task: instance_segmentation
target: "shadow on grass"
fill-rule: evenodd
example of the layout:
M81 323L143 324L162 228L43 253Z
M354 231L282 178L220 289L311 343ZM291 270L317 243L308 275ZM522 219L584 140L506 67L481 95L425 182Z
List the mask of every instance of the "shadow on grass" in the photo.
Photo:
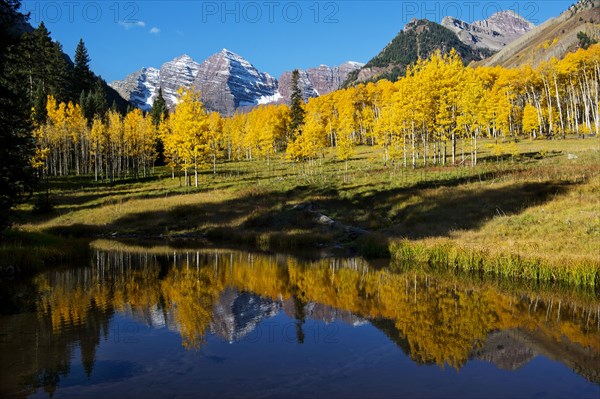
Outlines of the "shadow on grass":
M322 213L348 226L354 226L373 232L379 232L389 237L425 238L449 235L452 231L477 229L494 217L517 214L532 206L543 204L557 195L563 195L570 189L571 184L560 182L542 182L516 183L497 186L468 184L495 180L514 172L502 170L451 177L442 177L413 183L404 187L383 189L381 184L368 184L356 186L342 192L334 187L297 186L287 191L265 191L246 186L237 198L224 201L204 202L124 215L107 225L99 226L85 224L50 228L48 233L75 237L101 235L114 233L154 236L176 232L204 233L213 229L221 229L216 238L227 240L229 235L242 234L246 232L295 234L308 232L323 233L326 229L315 221L315 213ZM308 208L298 209L291 206L298 203L311 204ZM141 194L139 198L153 198L152 194ZM157 192L156 197L165 195Z
M413 238L422 238L438 236L448 236L453 230L469 230L476 229L495 217L508 216L521 213L530 207L544 204L556 196L565 194L572 184L547 182L545 183L521 183L499 188L484 188L477 190L457 190L440 195L424 197L419 203L409 205L400 209L393 217L393 226L390 230L391 235Z
M402 188L358 194L349 199L342 199L336 196L314 200L312 204L316 210L348 225L353 225L368 230L382 232L391 237L424 238L429 237L448 236L453 230L469 230L476 229L495 217L518 214L530 207L546 203L558 195L564 195L574 184L561 182L541 182L517 183L500 187L457 187L462 179L458 179L450 184L445 183L438 193L425 191L435 186L435 182L429 182L406 188Z
M115 232L148 235L168 234L172 232L185 231L197 231L207 225L226 225L234 223L238 219L266 212L273 212L275 208L281 208L281 204L285 199L282 193L267 192L250 194L246 196L230 200L215 202L205 202L194 204L177 206L169 209L135 213L125 215L115 220L110 224L101 226L81 224L55 227L46 230L46 233L71 236L86 236L104 234Z

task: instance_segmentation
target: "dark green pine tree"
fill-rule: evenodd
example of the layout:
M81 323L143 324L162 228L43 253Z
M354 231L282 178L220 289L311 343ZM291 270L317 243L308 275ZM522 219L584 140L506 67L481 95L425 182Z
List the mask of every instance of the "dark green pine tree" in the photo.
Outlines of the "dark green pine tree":
M166 119L168 116L168 108L162 92L162 88L160 87L156 98L154 101L153 106L151 112L152 119L155 126L158 126L162 119Z
M292 72L291 87L291 95L290 118L290 139L293 140L301 131L301 129L304 124L304 120L305 112L303 108L303 102L302 93L299 84L299 72L297 69Z
M91 96L91 92L86 93L85 91L81 91L78 102L82 110L84 117L88 120L88 124L90 122L93 117L94 113L92 97Z
M159 88L158 95L154 101L153 106L151 111L151 115L154 125L158 127L159 123L164 119L168 118L168 108L162 92L162 88ZM157 154L156 164L160 166L165 165L164 149L164 145L161 139L157 138L155 145L156 150Z
M0 152L0 231L9 226L11 218L11 209L27 194L32 192L35 182L34 174L29 162L34 151L34 145L31 134L30 111L31 103L28 98L27 86L23 84L24 74L19 61L20 53L18 49L19 40L13 28L16 24L27 20L24 16L18 13L21 1L15 0L1 0L0 5Z
M90 58L82 38L80 40L75 51L73 78L73 90L78 96L83 90L87 93L93 90L95 81L94 76L90 68Z
M105 87L105 82L99 76L96 80L93 92L91 92L91 102L93 110L93 116L96 116L103 119L105 115L108 110L108 103L106 98Z
M45 99L50 93L60 101L67 101L73 99L70 92L69 85L69 66L63 52L60 44L51 40L50 33L42 22L37 29L32 32L23 34L19 46L19 56L16 60L16 64L24 72L23 81L28 90L28 96L33 106L37 101L36 96L40 94Z
M79 97L79 104L81 107L82 111L90 126L93 122L94 117L104 118L106 113L108 110L108 103L106 98L106 94L104 89L105 85L104 81L100 78L97 78L93 90L87 92L82 90Z
M579 47L583 49L587 49L592 45L597 43L597 40L594 39L589 37L585 32L581 31L577 33L577 37L579 41Z
M46 61L46 71L48 79L48 89L50 94L51 94L60 101L66 102L76 100L77 97L72 96L71 80L72 72L62 48L61 44L57 42L53 42Z
M47 101L47 97L46 93L42 89L40 85L36 90L33 97L33 108L32 106L33 112L32 117L36 124L40 125L45 123L47 116L47 111L46 107Z

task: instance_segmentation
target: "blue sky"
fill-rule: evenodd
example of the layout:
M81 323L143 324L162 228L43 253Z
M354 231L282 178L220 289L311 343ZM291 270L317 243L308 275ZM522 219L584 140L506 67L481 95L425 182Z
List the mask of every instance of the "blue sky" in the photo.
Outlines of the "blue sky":
M224 47L245 57L260 70L277 77L285 70L314 67L322 64L337 65L348 60L366 62L380 51L404 26L412 17L425 18L438 22L446 15L451 15L469 22L485 18L499 10L512 9L537 24L557 15L568 8L575 0L501 1L363 1L314 1L261 0L253 1L174 1L156 0L134 1L101 1L61 0L57 1L23 1L22 10L31 12L31 25L36 26L43 20L54 38L62 43L64 51L72 56L78 40L83 38L92 59L92 69L108 81L120 79L144 66L160 67L163 63L185 53L200 62Z

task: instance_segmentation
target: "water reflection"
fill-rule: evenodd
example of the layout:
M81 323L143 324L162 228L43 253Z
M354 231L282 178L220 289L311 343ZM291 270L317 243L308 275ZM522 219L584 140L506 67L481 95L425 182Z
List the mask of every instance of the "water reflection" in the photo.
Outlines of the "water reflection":
M421 273L394 273L386 268L375 268L363 259L326 259L315 261L301 261L292 257L219 250L188 251L130 248L126 250L96 250L89 266L39 274L20 294L34 297L35 309L2 316L0 351L3 358L0 384L4 393L26 397L42 387L51 396L69 372L73 359L79 357L88 378L95 372L97 348L102 340L136 340L135 328L114 321L116 315L154 329L168 329L180 335L182 344L188 350L200 352L211 335L232 343L256 338L260 324L283 314L295 321L292 326L284 326L283 336L299 345L314 336L307 328L307 319L328 323L341 322L355 326L369 324L381 331L416 363L461 369L472 359L484 360L506 370L518 370L539 355L559 361L589 381L600 385L600 306L595 298L589 299L549 292L539 293L507 292L490 283L475 283L453 278L432 277ZM132 364L111 364L112 378L124 378L136 372Z

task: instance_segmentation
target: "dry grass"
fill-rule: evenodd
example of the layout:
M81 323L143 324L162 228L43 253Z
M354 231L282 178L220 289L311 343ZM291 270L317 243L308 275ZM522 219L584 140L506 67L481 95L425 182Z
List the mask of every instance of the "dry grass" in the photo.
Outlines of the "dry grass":
M488 147L482 142L481 163L477 167L457 166L419 168L415 170L382 166L380 150L361 146L350 163L350 175L344 176L344 164L335 160L332 152L320 163L311 167L286 163L281 157L271 161L270 167L263 161L228 162L219 166L217 177L208 172L202 174L200 188L181 188L178 179L170 179L170 171L159 168L155 176L144 181L125 181L112 184L91 182L88 177L55 179L52 183L50 197L56 208L50 215L37 215L32 212L33 202L20 207L19 231L76 237L106 235L170 236L181 235L205 236L215 240L252 245L267 249L311 248L325 244L342 244L373 256L385 255L388 240L402 240L434 247L441 243L470 250L508 254L555 264L598 264L600 236L600 139L569 139L518 142L519 156L501 159L486 153ZM371 232L367 237L360 238L314 223L317 214L324 214L348 226L355 226ZM299 204L310 205L305 211L294 207Z

